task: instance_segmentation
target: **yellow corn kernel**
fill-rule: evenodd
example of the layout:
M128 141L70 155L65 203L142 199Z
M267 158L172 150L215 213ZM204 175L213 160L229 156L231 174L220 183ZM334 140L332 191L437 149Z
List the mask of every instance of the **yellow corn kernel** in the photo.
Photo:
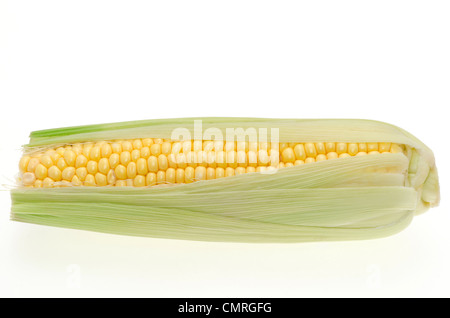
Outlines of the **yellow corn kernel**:
M266 171L267 171L267 167L263 166L259 166L256 168L256 172L258 172L262 173Z
M237 167L235 170L235 175L238 175L246 173L246 171L245 167Z
M359 152L367 152L367 144L365 143L360 143L359 142L358 147Z
M138 150L140 150L143 146L142 140L140 139L134 139L132 142L133 149Z
M133 185L136 187L144 187L146 184L146 178L142 175L138 175L134 178L133 183Z
M325 149L327 153L332 152L336 152L336 143L334 142L326 142L325 145Z
M56 152L62 156L63 156L65 151L64 147L58 147L56 150Z
M103 174L98 172L98 173L95 174L95 181L98 186L106 186L108 184L107 181L106 175Z
M51 159L50 155L44 155L39 158L40 163L46 167L47 168L52 167L50 166L54 165L52 158Z
M31 158L30 156L26 155L22 157L19 162L19 169L21 172L25 172L27 169L29 162Z
M27 168L27 172L34 172L38 164L39 165L40 163L40 159L38 158L32 158L28 161Z
M120 153L120 163L125 166L127 166L131 161L131 153L128 151L122 151L124 152Z
M68 168L68 166L64 158L62 157L57 160L56 165L61 171L65 169L67 166Z
M84 167L87 165L88 159L83 154L79 154L76 158L75 163L75 168Z
M193 151L189 151L186 155L187 164L190 166L195 168L197 165L197 154Z
M151 154L150 148L148 147L142 147L140 150L140 154L141 158L148 159L148 158Z
M100 173L107 174L110 168L110 166L108 158L101 158L98 163L98 170Z
M101 150L99 146L95 146L91 148L89 155L89 159L94 161L98 161L101 157Z
M211 180L216 178L216 169L212 167L208 167L206 170L206 178L207 180Z
M314 143L305 143L305 149L307 157L310 157L315 158L317 154L317 152Z
M357 154L359 152L358 145L355 143L350 143L349 145L348 143L348 148L347 150L349 155L353 156Z
M116 179L117 179L115 174L114 169L110 169L107 174L107 183L111 185L114 185L116 183Z
M73 167L68 167L63 170L61 176L62 174L62 179L67 181L71 181L76 172L75 168Z
M167 170L168 166L168 160L166 155L162 154L161 153L158 157L158 169L161 170Z
M235 142L233 141L227 141L225 142L224 151L228 153L230 151L234 151L236 148Z
M203 142L203 150L207 152L210 152L214 150L214 142L210 140L207 140Z
M43 188L49 188L53 187L54 183L54 181L50 178L48 177L44 179L42 185Z
M171 143L169 142L163 142L161 146L161 153L165 155L167 155L171 153Z
M244 153L248 152L249 148L249 143L244 141L238 141L236 144L236 150L239 151L243 151Z
M190 141L184 141L182 142L181 143L181 150L183 153L187 153L191 151L192 147L192 142Z
M157 173L156 172L158 171L158 158L154 156L150 156L147 161L148 165L148 171Z
M119 142L115 142L111 144L111 147L112 153L119 154L123 151L122 146L123 145Z
M33 186L36 188L42 188L43 186L43 180L38 179L34 182Z
M269 154L268 156L267 150L262 149L258 151L258 165L266 166L269 163L270 159Z
M367 143L367 152L369 153L373 151L378 151L378 143Z
M280 143L279 146L279 150L282 154L284 150L285 149L289 147L289 144L287 143Z
M157 172L156 176L156 180L157 184L161 184L165 183L166 180L165 171L161 171L161 170Z
M184 183L184 175L185 177L184 169L179 168L177 169L176 170L176 183Z
M248 160L248 165L252 167L256 167L258 163L258 161L257 152L253 151L254 150L249 150L247 154Z
M347 151L347 143L340 142L336 144L336 153L339 155L343 153L346 153Z
M216 152L215 162L217 167L225 168L227 165L226 160L227 162L227 153L222 150L220 150Z
M161 145L159 144L153 144L150 148L151 155L155 156L159 156L161 153Z
M74 175L71 181L71 184L74 186L81 186L82 184L81 180L76 176L78 175Z
M75 154L77 156L80 154L82 154L83 146L79 143L72 145L72 150Z
M143 140L142 138L142 143L143 147L149 147L153 144L153 140L150 138L144 138Z
M120 164L114 169L117 179L121 180L125 180L127 177L127 168L123 165Z
M294 148L294 152L296 160L305 160L306 156L306 153L305 148L303 144L297 144Z
M156 185L157 177L156 179L156 174L152 172L149 172L146 177L146 184L147 186L151 186Z
M183 153L178 153L176 156L176 161L178 168L186 168L187 166L187 159L185 154Z
M136 149L133 149L131 153L131 161L136 162L141 156L141 154L140 150Z
M401 153L403 152L402 148L398 145L396 144L392 144L390 150L391 153Z
M168 168L166 171L166 182L174 184L176 180L176 170L173 168Z
M76 169L76 174L80 181L85 181L85 179L88 173L87 168L83 167L81 167Z
M139 158L136 163L137 173L141 175L146 175L148 172L147 164L147 160L143 158Z
M232 150L231 150L227 152L227 161L226 161L228 166L232 168L236 168L238 166L237 159L237 155L236 151Z
M258 149L258 142L249 142L248 145L248 151L253 151L251 152L257 153Z
M195 174L195 170L194 168L189 166L188 168L187 166L184 172L185 174L184 178L186 183L190 183L194 181Z
M108 159L110 168L115 169L120 163L120 155L116 153L112 153Z
M296 157L293 149L289 147L287 147L282 151L281 155L283 163L284 162L295 162Z
M201 150L197 152L197 161L198 165L205 167L209 166L208 165L207 157L207 153L205 151Z
M339 156L337 152L331 152L327 153L327 159L337 159Z
M324 143L322 142L317 142L316 144L315 142L315 147L318 154L326 154L326 148Z
M36 178L42 180L46 178L47 176L47 168L42 164L38 164L36 167L35 171L34 173Z
M227 167L225 170L225 176L227 177L234 176L235 174L235 169L231 168L232 167Z
M22 177L22 181L23 185L27 186L31 186L34 185L35 181L36 181L36 177L34 173L30 172L25 172Z
M246 173L251 173L256 172L256 168L251 166L248 166L246 169Z
M129 179L133 179L135 178L137 174L137 170L136 163L134 162L130 162L127 167L127 178Z
M93 147L93 144L91 143L84 143L82 147L82 151L81 155L82 153L87 159L91 158L88 156L90 155L90 151Z
M171 149L171 153L175 155L181 152L182 150L182 143L180 142L174 142Z
M98 165L97 161L90 160L90 162L89 160L86 166L88 173L89 173L93 175L95 175L96 172L97 174L98 169Z
M216 178L221 178L225 177L225 169L220 167L219 167L215 169Z
M96 181L94 175L90 174L89 173L86 177L84 182L83 183L84 186L96 186Z
M380 142L379 145L379 151L380 153L385 152L389 152L391 147L391 143L384 142Z
M131 142L127 140L122 142L122 151L126 151L131 153L132 149L133 151L133 146Z
M101 150L101 157L104 158L109 158L113 151L112 150L112 146L110 144L106 143L107 144L102 145Z
M202 180L206 180L206 168L202 166L198 166L195 168L194 179L197 181Z
M127 184L126 180L118 180L117 182L116 180L115 186L118 187L126 187L127 185Z

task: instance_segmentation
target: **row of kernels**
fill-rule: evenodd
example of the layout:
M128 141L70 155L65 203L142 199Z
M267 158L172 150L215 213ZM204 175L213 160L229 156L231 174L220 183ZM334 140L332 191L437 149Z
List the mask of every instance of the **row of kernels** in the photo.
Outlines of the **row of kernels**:
M152 153L157 154L161 153L164 154L194 151L196 152L201 150L208 151L225 151L236 150L249 151L268 150L274 147L279 148L279 143L261 142L235 141L230 141L216 140L218 141L204 140L172 141L164 139L154 139L149 138L145 139L123 140L110 141L90 142L57 148L56 151L61 154L66 150L73 150L77 155L81 153L88 157L95 159L102 157L107 157L113 153L119 153L123 151L129 151L138 150L148 147ZM288 145L294 145L292 142Z
M295 160L306 160L306 158L314 158L318 161L329 159L342 158L344 157L355 156L359 154L372 154L390 152L400 152L398 144L384 143L354 143L332 142L325 143L300 143L296 144L292 147L288 146L280 147L281 155L281 162L295 162Z
M82 186L133 186L137 187L150 186L167 183L172 184L190 183L195 181L208 180L237 175L245 173L265 171L264 167L260 167L256 168L252 167L239 167L235 169L230 167L224 168L215 168L199 166L195 168L189 166L185 169L177 168L179 169L168 168L166 171L150 172L145 175L127 176L124 178L117 178L112 170L106 175L99 173L94 174L78 173L72 176L71 180L63 179L57 180L47 177L42 180L35 178L33 173L25 173L23 177L23 182L25 186L43 187Z

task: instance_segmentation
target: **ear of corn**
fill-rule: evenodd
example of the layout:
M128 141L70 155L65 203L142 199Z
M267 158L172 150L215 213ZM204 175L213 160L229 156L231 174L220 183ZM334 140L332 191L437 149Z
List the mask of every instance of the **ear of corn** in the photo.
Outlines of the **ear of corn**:
M432 151L410 133L391 125L369 120L307 120L240 118L201 118L202 130L215 129L225 135L227 129L279 129L279 143L273 152L264 150L267 157L274 153L280 161L275 165L260 161L257 154L254 162L249 159L253 156L251 143L230 142L236 149L227 151L227 142L218 150L211 153L215 159L222 150L226 154L224 162L198 160L206 157L212 144L195 137L194 118L140 121L45 130L31 133L29 144L24 146L25 153L20 163L20 186L12 190L12 219L17 221L118 234L196 240L250 242L303 242L308 241L365 239L387 236L398 232L407 226L415 215L439 204L439 188L437 172ZM169 156L175 148L184 146L172 140L173 131L181 126L194 137L188 154L198 159L190 163L182 160L172 162ZM271 168L280 168L272 173L265 173ZM239 156L246 158L241 163L237 160ZM255 151L265 147L260 143Z

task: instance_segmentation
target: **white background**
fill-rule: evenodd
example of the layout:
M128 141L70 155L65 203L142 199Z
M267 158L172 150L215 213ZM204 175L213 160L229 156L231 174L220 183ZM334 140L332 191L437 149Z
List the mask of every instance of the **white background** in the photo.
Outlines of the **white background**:
M450 220L448 208L449 153L447 109L450 103L450 6L448 1L165 1L15 1L0 1L0 158L1 162L0 221L0 296L7 297L203 297L432 297L448 297L450 278ZM9 222L10 199L8 189L13 182L21 147L32 130L129 120L187 116L237 116L303 118L366 118L386 121L410 131L434 150L441 180L442 205L416 218L406 230L392 237L366 241L298 244L228 244L127 237Z

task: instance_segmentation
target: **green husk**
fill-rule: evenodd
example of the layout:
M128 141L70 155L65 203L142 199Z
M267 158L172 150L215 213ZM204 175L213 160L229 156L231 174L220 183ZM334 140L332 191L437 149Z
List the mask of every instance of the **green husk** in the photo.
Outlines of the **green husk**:
M11 218L16 221L117 234L194 240L248 242L294 242L365 239L387 236L399 232L409 224L414 216L439 203L439 187L433 152L420 141L400 128L376 121L327 119L320 120L237 118L194 118L201 121L203 130L211 127L218 128L225 134L225 128L279 128L280 142L333 141L340 142L394 142L407 146L407 153L355 157L325 161L282 169L273 174L250 173L232 177L169 187L138 188L92 187L77 187L44 189L18 188L11 191L12 201ZM193 132L193 118L141 121L54 129L30 133L30 144L23 146L26 151L53 145L90 141L151 137L156 138L170 138L174 128L183 127Z

